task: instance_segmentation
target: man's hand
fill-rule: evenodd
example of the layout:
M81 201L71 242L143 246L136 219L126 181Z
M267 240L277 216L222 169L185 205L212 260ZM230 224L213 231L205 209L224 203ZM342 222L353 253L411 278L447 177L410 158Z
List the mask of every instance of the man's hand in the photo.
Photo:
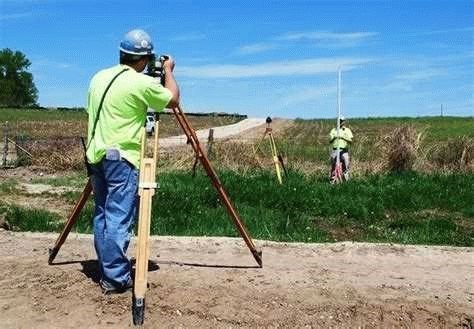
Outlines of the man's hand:
M173 72L175 65L175 61L170 55L166 55L167 59L163 61L163 69L165 73L165 81L164 86L172 92L172 98L168 104L166 108L173 108L179 106L180 93L178 85L174 77Z
M167 59L166 58L163 62L163 68L164 70L168 70L172 72L173 72L175 66L175 62L173 58L169 55L166 55Z

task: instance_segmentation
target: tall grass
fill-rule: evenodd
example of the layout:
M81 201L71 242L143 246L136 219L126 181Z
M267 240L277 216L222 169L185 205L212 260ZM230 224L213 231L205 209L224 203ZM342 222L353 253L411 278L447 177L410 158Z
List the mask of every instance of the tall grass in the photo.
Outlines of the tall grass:
M377 173L391 167L397 167L396 161L404 159L403 168L407 166L420 171L444 170L455 170L474 171L474 117L426 117L424 118L368 118L352 119L347 122L354 134L354 141L351 147L351 154L353 161L352 172L356 174ZM335 125L335 120L296 120L293 125L280 134L279 143L289 163L310 162L315 167L327 166L330 148L328 136L329 132ZM396 136L402 137L400 132L410 126L410 132L406 131L405 138L396 138Z

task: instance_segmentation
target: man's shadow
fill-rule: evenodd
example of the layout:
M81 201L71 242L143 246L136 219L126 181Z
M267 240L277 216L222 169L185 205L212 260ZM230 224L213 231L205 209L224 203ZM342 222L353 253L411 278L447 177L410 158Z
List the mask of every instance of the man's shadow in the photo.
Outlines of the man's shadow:
M72 261L66 262L54 263L54 265L62 265L80 263L82 267L81 271L87 278L91 279L94 283L99 283L101 276L98 260L85 260L83 261ZM148 271L153 272L159 270L159 265L154 260L148 260ZM131 261L132 271L131 269L132 280L135 273L134 267L135 265L135 259L132 259Z

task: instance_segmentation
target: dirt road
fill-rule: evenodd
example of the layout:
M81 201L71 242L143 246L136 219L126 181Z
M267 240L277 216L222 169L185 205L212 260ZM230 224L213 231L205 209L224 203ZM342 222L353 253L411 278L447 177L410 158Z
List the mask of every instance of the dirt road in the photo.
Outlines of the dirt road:
M346 243L328 244L290 244L255 241L263 250L264 268L257 268L254 260L240 239L222 238L187 238L159 237L152 240L149 279L150 287L147 293L145 328L472 328L474 324L474 248L424 247ZM0 230L0 328L131 328L131 291L121 295L103 296L97 286L98 274L90 236L71 234L63 246L53 266L47 266L48 250L55 242L57 234L14 233Z
M222 139L241 134L247 131L263 125L265 124L265 119L259 118L248 118L233 124L224 126L214 127L214 135L213 135L215 139ZM160 146L165 148L169 147L173 147L181 145L186 145L187 139L186 135L183 135L167 137L168 138L162 138L159 140ZM202 129L196 131L196 135L200 142L204 143L207 141L209 134L209 129Z

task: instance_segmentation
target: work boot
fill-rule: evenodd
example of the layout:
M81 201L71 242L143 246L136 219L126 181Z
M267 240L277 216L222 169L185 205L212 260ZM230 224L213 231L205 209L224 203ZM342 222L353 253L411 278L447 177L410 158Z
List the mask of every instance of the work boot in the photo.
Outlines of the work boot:
M118 287L105 280L101 279L99 283L100 286L104 295L114 294L118 294L123 293L133 288L133 281L130 277L126 285L122 287Z
M350 177L349 174L349 172L347 171L343 173L344 179L346 181L348 181Z

